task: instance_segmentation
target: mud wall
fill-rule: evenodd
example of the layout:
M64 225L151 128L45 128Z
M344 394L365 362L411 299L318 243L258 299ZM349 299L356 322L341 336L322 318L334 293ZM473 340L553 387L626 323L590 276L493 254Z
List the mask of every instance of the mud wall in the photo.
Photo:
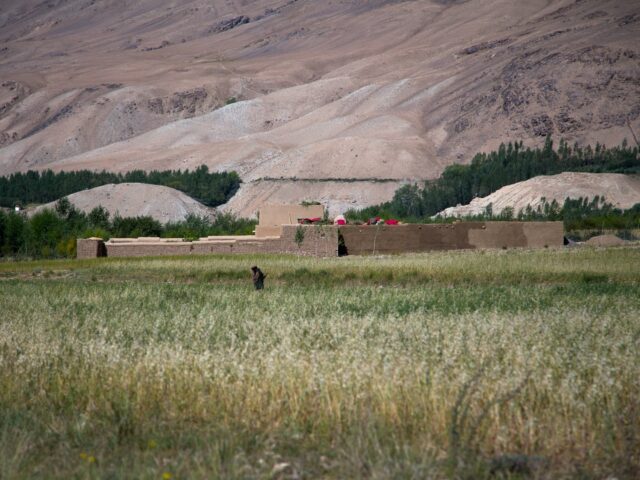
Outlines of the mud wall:
M77 239L77 250L76 255L78 259L83 259L92 258L103 257L107 255L105 244L101 238L91 238L87 239Z
M179 239L144 238L132 239L113 239L106 243L99 239L78 240L78 251L77 258L95 258L99 256L121 257L168 256L218 254L287 253L305 256L325 257L338 255L338 229L332 226L310 225L283 225L281 237L275 238L262 238L251 236L225 237L210 237L191 242L183 241ZM98 251L103 251L105 255L98 255Z
M311 205L307 206L297 205L269 205L261 208L259 212L259 223L255 231L256 236L260 237L271 236L279 236L281 233L281 226L298 224L298 220L304 218L313 218L318 217L322 218L324 215L324 207L321 205Z
M287 253L299 255L321 257L333 257L338 256L338 228L330 225L283 225L282 235L278 247L280 253Z
M563 245L563 222L460 222L452 224L435 224L384 226L344 226L339 228L347 255L358 255L430 251L458 249L493 248L511 248L520 247L539 248Z
M320 257L338 256L339 231L342 237L346 255L362 255L460 249L493 248L514 248L518 247L539 248L563 245L563 222L463 222L453 224L378 226L343 226L339 228L326 225L282 225L280 237L239 236L235 237L208 237L190 243L177 239L146 238L130 239L114 239L105 243L98 239L78 240L78 258L94 258L99 256L124 257L221 254L284 253Z

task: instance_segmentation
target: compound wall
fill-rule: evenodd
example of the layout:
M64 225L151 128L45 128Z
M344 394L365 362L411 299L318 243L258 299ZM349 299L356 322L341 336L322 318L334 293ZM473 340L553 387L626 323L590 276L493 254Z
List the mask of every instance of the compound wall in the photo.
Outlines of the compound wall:
M385 226L387 225L359 226L350 225L339 228L344 244L344 252L349 255L359 255L389 253L421 252L440 250L487 248L507 248L522 247L539 248L563 245L564 230L562 222L461 222L450 224L434 224Z
M101 238L92 237L87 239L77 239L77 251L76 255L78 259L82 259L102 257L108 256L107 255L105 243Z
M256 227L255 231L255 235L259 237L270 236L278 236L282 234L282 225L297 225L300 219L309 218L322 218L324 215L324 207L321 205L310 205L306 206L300 205L268 205L262 207L259 211L259 223Z
M143 238L133 239L113 239L106 243L99 239L78 239L78 258L94 258L99 256L122 257L250 253L282 253L320 257L338 256L339 236L342 237L342 254L359 255L431 251L438 250L489 248L513 248L518 247L539 248L563 245L564 234L562 222L461 222L452 224L399 225L395 226L379 225L375 226L281 225L281 236L273 237L241 236L233 237L209 237L190 242L179 239Z
M100 256L123 257L165 256L245 253L243 254L262 253L286 253L306 256L325 257L338 255L338 231L336 227L317 225L283 225L281 237L262 237L248 236L226 237L208 237L192 242L179 239L142 238L132 239L113 239L105 243L100 239L78 239L77 258L94 258ZM102 250L105 255L98 255Z

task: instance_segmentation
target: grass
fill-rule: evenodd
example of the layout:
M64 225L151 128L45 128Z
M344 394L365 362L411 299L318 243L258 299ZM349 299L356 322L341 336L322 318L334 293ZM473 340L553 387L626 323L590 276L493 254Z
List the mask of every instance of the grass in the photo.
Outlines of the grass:
M640 467L640 248L438 253L377 258L308 259L283 256L243 256L0 263L0 478L46 477L71 478L317 478L637 478ZM268 274L266 291L253 292L248 268L256 263Z

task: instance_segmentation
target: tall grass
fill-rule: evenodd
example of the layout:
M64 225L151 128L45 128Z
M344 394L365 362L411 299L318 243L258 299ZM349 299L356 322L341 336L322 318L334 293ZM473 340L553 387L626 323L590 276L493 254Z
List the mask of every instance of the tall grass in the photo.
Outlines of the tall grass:
M516 475L502 459L518 454L535 478L634 478L640 470L640 295L639 250L630 249L605 250L485 252L323 260L286 257L221 257L2 264L0 273L0 478L42 477L189 478L487 478L492 475ZM252 292L247 268L257 262L268 275L266 291Z

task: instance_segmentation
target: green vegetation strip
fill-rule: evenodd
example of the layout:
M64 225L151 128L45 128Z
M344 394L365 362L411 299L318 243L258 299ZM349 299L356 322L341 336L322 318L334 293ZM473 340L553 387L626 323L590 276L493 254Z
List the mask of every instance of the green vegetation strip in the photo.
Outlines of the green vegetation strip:
M214 207L227 202L237 191L242 181L236 172L209 172L207 165L202 165L192 171L188 170L143 171L137 170L121 173L103 171L99 172L88 170L52 172L52 170L19 172L4 177L0 176L0 207L12 208L17 205L27 205L33 203L48 203L83 190L108 184L131 183L141 183L167 186L181 191L207 205Z
M112 218L104 208L98 206L86 214L71 204L68 199L64 198L55 203L55 209L45 209L28 217L22 213L9 212L8 214L0 210L0 258L72 258L76 257L77 238L99 237L106 240L112 237L123 237L158 236L191 240L212 235L251 235L255 227L256 220L237 218L231 213L218 213L214 220L190 214L182 221L163 224L147 216L122 218L118 214Z
M640 248L630 247L608 249L581 247L538 250L491 250L435 252L420 254L362 257L356 256L337 258L302 258L286 255L223 255L180 257L130 258L105 258L86 260L44 260L17 262L0 262L0 278L61 277L82 280L190 283L225 283L244 284L247 278L247 265L259 264L269 274L270 282L288 286L304 285L341 286L348 284L361 284L399 286L439 283L450 285L475 283L501 285L540 283L579 283L636 282L639 277L636 266L640 265Z
M419 184L407 184L396 191L391 201L359 210L347 212L348 218L365 220L378 215L413 221L429 221L432 216L449 207L468 204L476 197L485 197L503 187L541 175L548 175L571 172L640 174L640 149L636 146L630 147L625 140L619 147L607 148L601 145L581 147L576 144L572 148L563 139L555 150L551 138L547 137L543 148L524 148L522 142L501 144L497 151L476 154L469 165L449 165L438 179ZM582 199L561 206L553 201L537 211L510 212L503 219L498 215L497 220L516 217L527 220L538 219L564 219L568 229L594 228L589 222L579 222L587 216L598 217L591 222L602 228L634 228L638 226L640 205L632 218L619 218L623 213L606 204L605 197L594 203L589 203L591 199ZM494 218L490 209L483 217L487 219Z
M509 470L522 469L542 478L631 478L638 471L640 419L640 250L631 248L528 251L452 252L423 255L318 260L283 256L241 256L0 263L0 478L48 477L179 478L479 478L518 475ZM248 268L255 262L268 274L266 291L253 291Z

